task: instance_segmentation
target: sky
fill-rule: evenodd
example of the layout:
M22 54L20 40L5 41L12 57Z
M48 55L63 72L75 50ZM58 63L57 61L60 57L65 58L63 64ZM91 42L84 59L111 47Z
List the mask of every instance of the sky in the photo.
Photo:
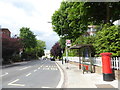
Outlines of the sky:
M49 50L50 50L53 45L59 40L59 36L52 30L52 24L47 22L51 22L51 17L55 11L56 10L60 7L60 2L61 4L62 0L0 0L0 24L1 28L8 28L11 32L11 36L15 35L15 34L19 35L20 32L19 31L21 27L26 27L30 28L31 31L36 35L38 35L35 37L39 40L45 41L47 46L46 49Z

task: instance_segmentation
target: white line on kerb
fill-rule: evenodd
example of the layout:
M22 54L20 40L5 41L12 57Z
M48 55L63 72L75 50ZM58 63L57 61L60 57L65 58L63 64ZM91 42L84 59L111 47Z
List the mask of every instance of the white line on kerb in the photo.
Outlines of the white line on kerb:
M52 88L50 87L43 87L45 86L41 87L42 88Z
M6 73L0 76L1 77L2 77L8 74L7 71Z
M32 74L30 73L29 73L25 76L27 77Z
M63 72L58 64L55 62L55 63L60 71L61 77L61 78L56 88L61 88L64 81L64 76Z
M26 67L23 68L18 70L22 70L32 67L30 66Z
M20 84L12 84L18 81L20 80L18 79L15 80L7 84L9 85L18 86L24 86L26 85Z

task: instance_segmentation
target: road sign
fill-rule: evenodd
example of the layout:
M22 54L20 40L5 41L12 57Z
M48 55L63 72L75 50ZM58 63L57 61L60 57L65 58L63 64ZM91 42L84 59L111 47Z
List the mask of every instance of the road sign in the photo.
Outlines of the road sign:
M66 40L66 46L71 46L71 40Z

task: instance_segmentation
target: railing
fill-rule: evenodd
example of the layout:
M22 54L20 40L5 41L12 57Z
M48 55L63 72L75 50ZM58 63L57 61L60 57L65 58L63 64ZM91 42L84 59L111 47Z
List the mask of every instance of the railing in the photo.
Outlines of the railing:
M120 57L112 57L111 60L112 68L118 70L120 70ZM93 64L97 66L102 66L102 58L100 57L91 57L91 60L93 60ZM68 57L68 60L71 61L75 62L79 62L79 58L79 57ZM63 57L64 61L66 57ZM80 57L80 59L82 59L82 57Z
M112 68L116 70L120 70L120 57L111 57L111 60ZM102 66L102 58L100 57L95 57L93 58L94 64L94 65L101 66Z
M113 69L120 70L120 57L112 57L111 59L112 67Z
M102 57L94 57L92 58L94 65L101 66L102 66Z

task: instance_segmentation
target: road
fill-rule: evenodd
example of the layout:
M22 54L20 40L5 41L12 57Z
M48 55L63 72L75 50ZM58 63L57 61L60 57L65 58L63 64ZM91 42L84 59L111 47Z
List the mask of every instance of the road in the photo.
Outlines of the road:
M55 88L59 86L60 84L61 78L61 74L60 69L57 64L53 61L47 60L35 60L26 62L23 63L17 64L13 66L5 68L2 69L2 75L0 77L3 77L0 80L2 80L2 88Z

